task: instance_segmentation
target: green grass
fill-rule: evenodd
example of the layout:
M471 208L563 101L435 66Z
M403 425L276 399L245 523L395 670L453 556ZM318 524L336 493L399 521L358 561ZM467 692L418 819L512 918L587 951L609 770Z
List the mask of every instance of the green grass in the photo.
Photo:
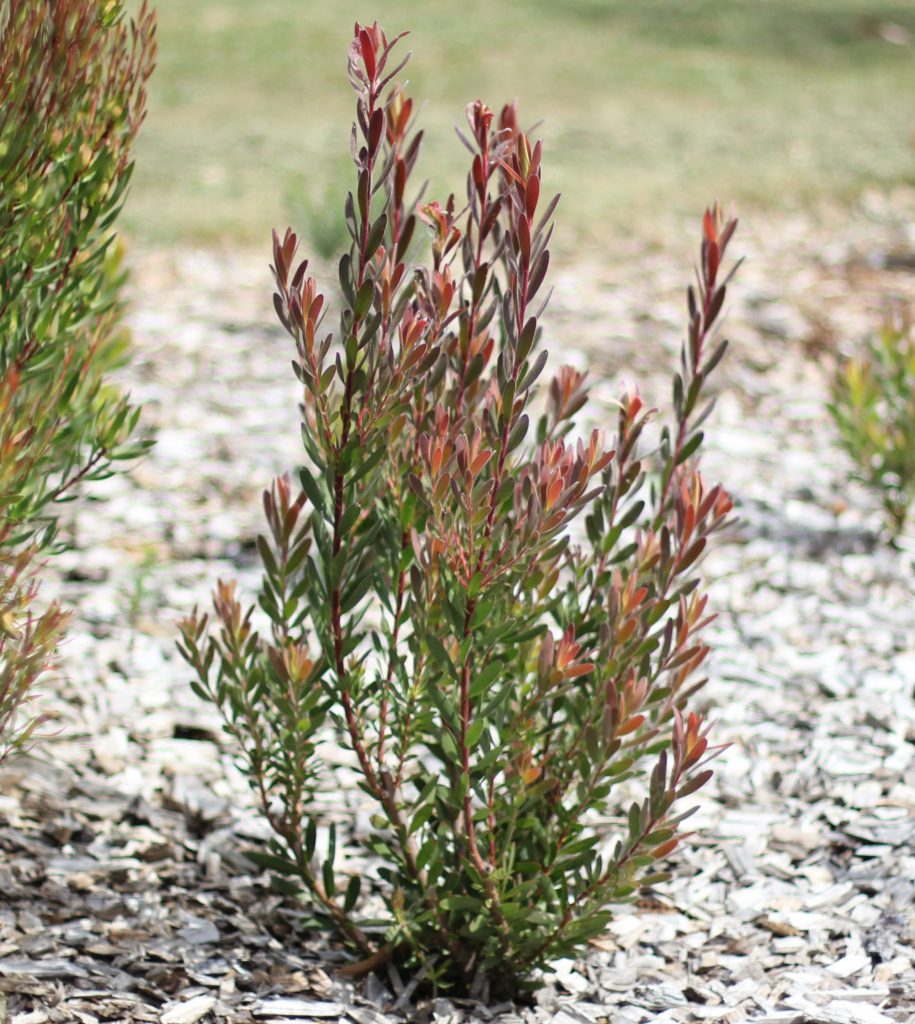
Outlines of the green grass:
M462 194L465 152L451 131L467 101L480 96L493 106L518 96L524 121L540 121L546 152L545 185L563 192L560 246L605 245L624 234L649 235L662 216L694 213L713 197L764 210L854 197L867 187L915 183L915 8L910 0L637 0L469 0L449 5L417 0L378 0L374 4L301 0L159 0L160 55L133 188L123 222L130 236L152 243L205 242L266 243L271 228L288 222L305 231L335 185L341 197L349 184L345 161L353 102L345 76L345 53L354 20L379 19L390 34L409 27L411 92L421 101L429 195ZM889 22L909 34L907 46L881 39L879 28Z

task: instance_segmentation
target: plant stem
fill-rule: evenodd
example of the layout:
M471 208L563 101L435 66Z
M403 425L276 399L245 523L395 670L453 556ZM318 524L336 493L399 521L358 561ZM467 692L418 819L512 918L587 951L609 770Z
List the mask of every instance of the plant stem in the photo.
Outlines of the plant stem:
M473 811L470 770L470 754L467 738L472 710L469 692L472 666L472 650L468 650L462 669L460 684L461 721L460 744L461 761L465 790L463 801L463 819L469 854L472 864L481 877L494 919L502 933L506 955L511 956L510 929L502 911L499 893L492 879L492 865L487 865L479 851L476 839ZM476 602L471 597L467 604L463 634L465 640L470 634L470 626Z

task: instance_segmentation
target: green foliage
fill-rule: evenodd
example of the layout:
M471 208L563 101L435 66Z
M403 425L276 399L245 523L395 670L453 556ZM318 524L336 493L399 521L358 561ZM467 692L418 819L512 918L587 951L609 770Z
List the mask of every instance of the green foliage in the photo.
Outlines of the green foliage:
M65 0L52 4L14 0L2 7L0 48L0 466L0 598L3 627L0 637L0 722L7 746L24 737L14 729L15 711L52 655L63 621L56 607L35 617L35 557L53 538L56 504L73 496L79 483L108 476L115 461L133 457L147 448L148 440L131 441L139 413L105 378L124 357L125 335L118 322L121 273L112 230L131 174L130 149L145 111L145 86L154 59L154 19L144 6L135 23L124 24L119 3L94 0Z
M153 61L153 17L144 10L129 28L117 18L119 5L91 0L68 0L53 5L11 2L0 51L0 356L0 373L13 368L20 374L22 395L59 386L53 434L39 465L46 503L68 491L76 480L106 476L113 460L135 455L139 447L128 443L138 412L103 379L120 355L117 336L113 332L120 279L111 231L131 175L130 148L145 112L145 86Z
M915 492L915 333L908 315L889 315L877 337L871 340L860 355L845 362L832 380L832 394L829 409L838 429L841 445L854 461L858 478L879 495L894 538L903 530Z
M709 537L726 523L731 504L723 489L704 485L696 460L709 408L702 389L726 346L708 344L726 293L720 265L735 225L712 210L705 215L697 288L689 290L688 330L673 388L674 414L653 457L642 459L640 437L651 415L634 392L621 396L612 445L598 431L573 442L574 418L587 399L584 375L564 365L543 391L537 385L547 358L539 343L554 208L541 194L542 147L521 131L513 105L497 116L479 100L469 106L462 140L472 156L465 205L415 202L409 186L421 142L386 38L377 25L355 30L348 72L358 98L353 150L357 185L343 206L350 244L338 267L343 306L337 335L322 328L325 303L305 262L295 263L296 235L274 236L275 307L296 346L295 371L302 386L304 454L298 487L282 477L263 496L269 531L257 542L265 571L258 609L241 605L234 584L218 583L214 619L198 612L182 623L181 653L195 670L194 692L218 705L275 838L256 862L273 871L283 892L304 892L315 908L364 958L353 973L393 959L422 968L430 983L495 996L516 994L537 967L576 951L608 923L609 906L667 878L664 861L685 836L683 802L711 776L708 727L690 707L707 650L700 633L709 619L696 565ZM376 815L369 847L385 861L379 875L388 913L382 924L359 920L361 878L341 876L335 832L319 849L314 794L327 775L317 745L330 737L350 751ZM431 265L409 268L404 261L420 219L431 232ZM256 614L270 623L265 637L255 629Z

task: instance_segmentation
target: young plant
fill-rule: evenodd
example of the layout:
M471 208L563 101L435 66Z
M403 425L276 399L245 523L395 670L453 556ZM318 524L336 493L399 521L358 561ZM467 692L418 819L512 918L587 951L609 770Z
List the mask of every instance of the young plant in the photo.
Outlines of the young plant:
M14 714L51 658L64 621L58 609L35 612L37 556L52 540L58 503L73 497L80 483L110 474L114 462L142 453L149 441L130 441L139 414L105 377L123 359L124 339L118 324L120 275L112 228L131 174L130 149L145 112L145 87L154 59L154 19L144 5L131 25L123 23L120 4L111 0L60 0L52 4L14 0L3 7L0 40L0 621L0 740L4 751L22 741L35 723Z
M896 537L904 528L915 493L915 333L908 313L900 311L888 315L880 333L870 341L860 355L845 362L833 378L829 410L838 429L840 442L855 464L857 477L880 496L892 536Z
M622 395L610 444L598 430L573 441L574 417L588 398L583 374L562 366L544 391L537 386L548 356L539 346L555 201L542 198L542 146L520 130L514 106L495 114L479 100L469 106L463 142L471 154L465 202L415 204L409 189L422 135L413 129L413 103L396 83L393 46L377 25L355 28L348 73L357 97L352 144L357 184L343 206L351 246L338 265L343 298L338 333L324 329L325 302L291 231L274 240L275 307L295 346L294 370L302 386L304 455L298 486L281 477L263 495L269 532L257 542L265 569L259 609L242 605L233 582L217 584L214 621L196 612L182 624L180 650L195 672L194 692L218 705L275 839L255 860L275 873L284 891L301 892L362 958L349 973L369 970L390 958L420 967L430 983L497 997L519 993L535 969L577 951L608 924L611 906L669 877L664 862L686 836L684 801L710 779L709 726L692 707L707 649L700 635L709 618L697 564L710 536L726 523L731 504L723 489L706 485L697 467L707 379L726 349L710 340L725 297L722 260L736 224L706 212L697 286L688 290L689 327L673 389L673 416L652 456L640 455L641 435L652 414L634 392ZM388 910L382 922L360 920L362 877L339 861L340 836L320 842L315 792L335 783L317 748L329 736L350 753L362 790L377 812L368 846L384 860L378 888ZM421 220L432 231L430 266L410 266L411 243Z

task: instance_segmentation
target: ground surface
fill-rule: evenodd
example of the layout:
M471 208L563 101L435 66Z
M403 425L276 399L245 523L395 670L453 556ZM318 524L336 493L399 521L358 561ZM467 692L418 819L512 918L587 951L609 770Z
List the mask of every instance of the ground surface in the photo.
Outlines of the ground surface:
M734 347L721 374L722 396L710 429L707 469L736 493L742 525L706 562L719 618L710 635L715 652L706 697L718 721L716 738L733 743L701 800L700 837L679 859L677 880L662 892L663 906L625 907L582 963L561 963L532 1008L486 1008L443 1000L419 1005L407 980L392 976L354 990L333 979L344 954L297 930L297 913L251 872L243 851L264 836L211 710L195 700L174 649L174 619L207 596L218 576L240 575L245 587L258 581L252 541L260 525L259 492L270 476L298 459L295 393L287 342L273 325L266 255L136 252L132 311L137 360L125 378L161 429L156 452L130 475L95 491L101 500L75 507L71 533L79 548L60 557L48 589L75 609L60 680L46 700L60 715L58 737L0 778L0 995L14 1024L111 1021L181 1024L326 1018L376 1024L408 1014L438 1020L554 1021L559 1024L720 1021L900 1024L915 1017L915 539L896 552L877 540L876 503L847 480L823 413L824 382L837 348L848 348L875 323L887 296L915 296L915 196L899 193L818 221L786 217L742 231L734 248L748 255L728 318ZM546 341L592 369L596 382L593 418L602 419L622 377L639 379L651 400L666 401L666 369L676 354L695 232L677 227L662 251L622 244L602 264L560 271ZM328 812L345 824L360 817L358 798L328 800Z
M524 125L540 121L546 148L545 187L565 193L561 244L575 245L581 236L604 249L609 244L608 225L640 238L657 229L657 210L688 214L715 196L775 208L857 195L864 187L912 184L915 129L909 97L915 62L915 9L909 0L658 0L477 0L431 5L425 0L338 0L334 4L281 0L156 0L161 35L159 67L151 82L150 112L139 142L137 172L124 223L130 231L162 243L239 238L260 246L273 227L290 221L299 229L334 236L326 212L328 188L335 214L340 205L340 169L346 165L353 100L345 73L345 57L354 21L379 20L391 35L409 28L413 59L406 74L427 134L418 176L429 176L431 198L464 193L465 155L453 132L468 102L480 97L495 108L517 96Z

